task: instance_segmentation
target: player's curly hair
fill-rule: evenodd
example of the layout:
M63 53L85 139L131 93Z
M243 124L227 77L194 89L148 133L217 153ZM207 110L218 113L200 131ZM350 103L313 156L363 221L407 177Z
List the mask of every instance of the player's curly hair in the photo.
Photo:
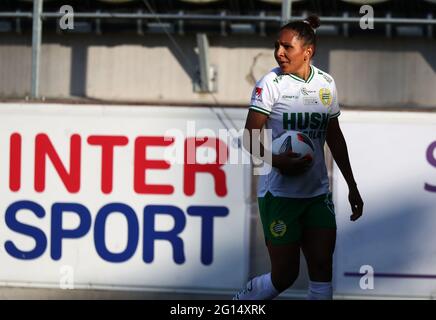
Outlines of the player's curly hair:
M313 45L314 48L312 56L315 55L316 45L316 35L315 31L320 25L320 20L318 16L314 15L309 15L306 19L298 21L292 21L281 27L280 31L285 30L292 30L298 34L298 38L303 40L305 45Z

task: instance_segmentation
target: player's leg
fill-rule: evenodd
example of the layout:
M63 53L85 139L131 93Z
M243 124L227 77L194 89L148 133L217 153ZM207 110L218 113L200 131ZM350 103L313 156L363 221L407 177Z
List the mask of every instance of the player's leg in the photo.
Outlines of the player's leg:
M259 208L266 242L271 262L271 272L264 274L253 279L248 282L246 288L238 293L234 298L239 300L264 299L272 299L292 285L298 275L299 270L300 252L301 225L298 220L298 216L302 211L301 201L287 198L275 197L269 193L264 197L259 199Z
M270 242L267 245L271 263L271 275L272 283L278 292L281 293L287 289L294 283L298 276L300 264L300 247L299 243L294 243L283 245L276 245Z
M308 299L332 299L333 290L332 285L332 274L333 256L336 239L336 224L333 204L331 201L331 193L317 198L311 202L303 216L303 232L301 246L307 263L310 279L309 286Z
M300 247L298 244L276 245L269 243L267 245L271 263L271 272L255 277L248 282L245 288L236 294L233 299L236 300L270 300L275 298L283 291L291 286L298 276L300 256Z
M314 228L312 229L306 229L303 231L302 244L302 249L307 263L310 281L309 284L308 299L315 300L325 300L332 299L333 290L332 285L332 273L333 255L336 237L336 229L321 229Z

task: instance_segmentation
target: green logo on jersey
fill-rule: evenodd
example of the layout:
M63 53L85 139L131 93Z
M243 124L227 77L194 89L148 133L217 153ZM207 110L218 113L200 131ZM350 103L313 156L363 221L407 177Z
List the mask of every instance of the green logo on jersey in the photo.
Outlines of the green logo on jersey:
M283 129L288 130L295 130L300 131L307 134L312 139L324 139L329 119L328 113L318 113L300 112L298 113L283 113Z
M333 82L332 81L332 78L331 78L328 76L324 74L323 76L325 80L329 83Z
M282 79L284 75L279 75L272 81L278 84L278 82Z
M320 130L324 130L327 128L328 118L328 113L321 113L313 112L315 113L304 112L304 113L301 112L297 113L283 113L283 129L290 130L304 130L309 129L316 130L316 129Z

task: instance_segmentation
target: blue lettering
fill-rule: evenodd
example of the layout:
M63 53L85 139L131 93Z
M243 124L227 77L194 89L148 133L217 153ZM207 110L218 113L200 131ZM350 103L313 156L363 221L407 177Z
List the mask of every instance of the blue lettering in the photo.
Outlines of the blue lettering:
M19 222L16 218L17 212L21 210L28 210L34 213L37 217L42 218L45 216L45 212L42 206L32 201L18 201L11 204L6 210L5 217L6 224L12 231L32 237L35 241L35 247L30 251L23 251L17 248L13 242L9 240L5 242L5 248L9 255L18 259L26 260L35 259L41 256L44 252L47 246L47 239L44 233L41 229Z
M139 241L139 222L135 211L128 205L121 203L111 203L102 207L96 215L94 226L94 243L97 254L105 261L118 263L127 261L135 254ZM185 264L184 242L181 235L186 225L186 215L180 208L170 205L149 205L144 207L143 216L143 247L142 258L145 263L152 263L154 259L155 241L162 240L169 242L173 251L173 261L177 264ZM50 234L51 248L50 255L53 260L60 260L62 256L62 244L64 239L78 239L83 237L90 231L92 223L92 215L85 205L77 203L54 203L51 208L51 221ZM35 259L43 255L47 247L47 236L42 229L18 221L17 215L20 210L26 210L30 211L39 218L45 218L45 209L35 202L22 200L12 203L7 209L5 215L5 222L9 229L23 235L33 238L35 242L34 248L26 251L19 249L13 241L7 240L4 245L6 252L12 257L23 260ZM203 265L211 265L213 261L214 249L214 218L228 216L229 212L228 208L223 206L190 206L187 210L187 215L201 218L201 249L200 260ZM110 252L106 244L106 221L111 213L121 213L127 220L127 243L125 249L121 252ZM155 230L155 220L158 215L170 216L174 221L174 226L171 230L161 231ZM64 229L64 218L66 211L78 216L79 220L78 226L71 229Z
M177 207L168 205L149 205L144 208L144 232L143 255L143 261L150 264L154 258L154 240L167 240L173 245L173 258L176 264L183 264L185 260L183 241L178 235L182 232L186 224L186 219L182 210ZM175 222L174 228L172 230L163 232L161 231L155 231L155 216L159 214L164 214L172 216Z
M192 206L187 209L188 214L192 216L198 216L202 218L201 237L201 262L205 265L210 265L213 260L213 221L214 217L223 217L227 216L229 212L228 208L224 207L214 206Z
M126 261L132 257L136 250L139 237L139 223L136 214L132 208L127 205L120 203L112 203L106 205L99 210L95 221L94 240L96 249L101 258L110 262L122 262ZM120 253L112 253L107 249L105 241L105 228L107 217L114 212L122 213L126 218L128 227L127 236L127 245L125 250Z
M79 238L87 234L90 228L91 224L91 216L89 210L84 206L80 204L74 203L55 203L52 207L51 238L51 256L53 260L57 260L61 259L62 253L62 239L74 239ZM63 229L63 212L73 212L78 215L80 220L79 225L76 229Z

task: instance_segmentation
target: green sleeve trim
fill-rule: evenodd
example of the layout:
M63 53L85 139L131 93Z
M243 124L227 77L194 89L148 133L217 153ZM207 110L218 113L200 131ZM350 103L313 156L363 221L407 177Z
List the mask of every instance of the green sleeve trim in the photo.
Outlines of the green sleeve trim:
M332 115L329 115L329 118L334 118L338 117L341 113L339 110L338 112Z
M251 110L255 111L268 115L270 115L270 112L267 110L257 106L252 105L248 108Z

